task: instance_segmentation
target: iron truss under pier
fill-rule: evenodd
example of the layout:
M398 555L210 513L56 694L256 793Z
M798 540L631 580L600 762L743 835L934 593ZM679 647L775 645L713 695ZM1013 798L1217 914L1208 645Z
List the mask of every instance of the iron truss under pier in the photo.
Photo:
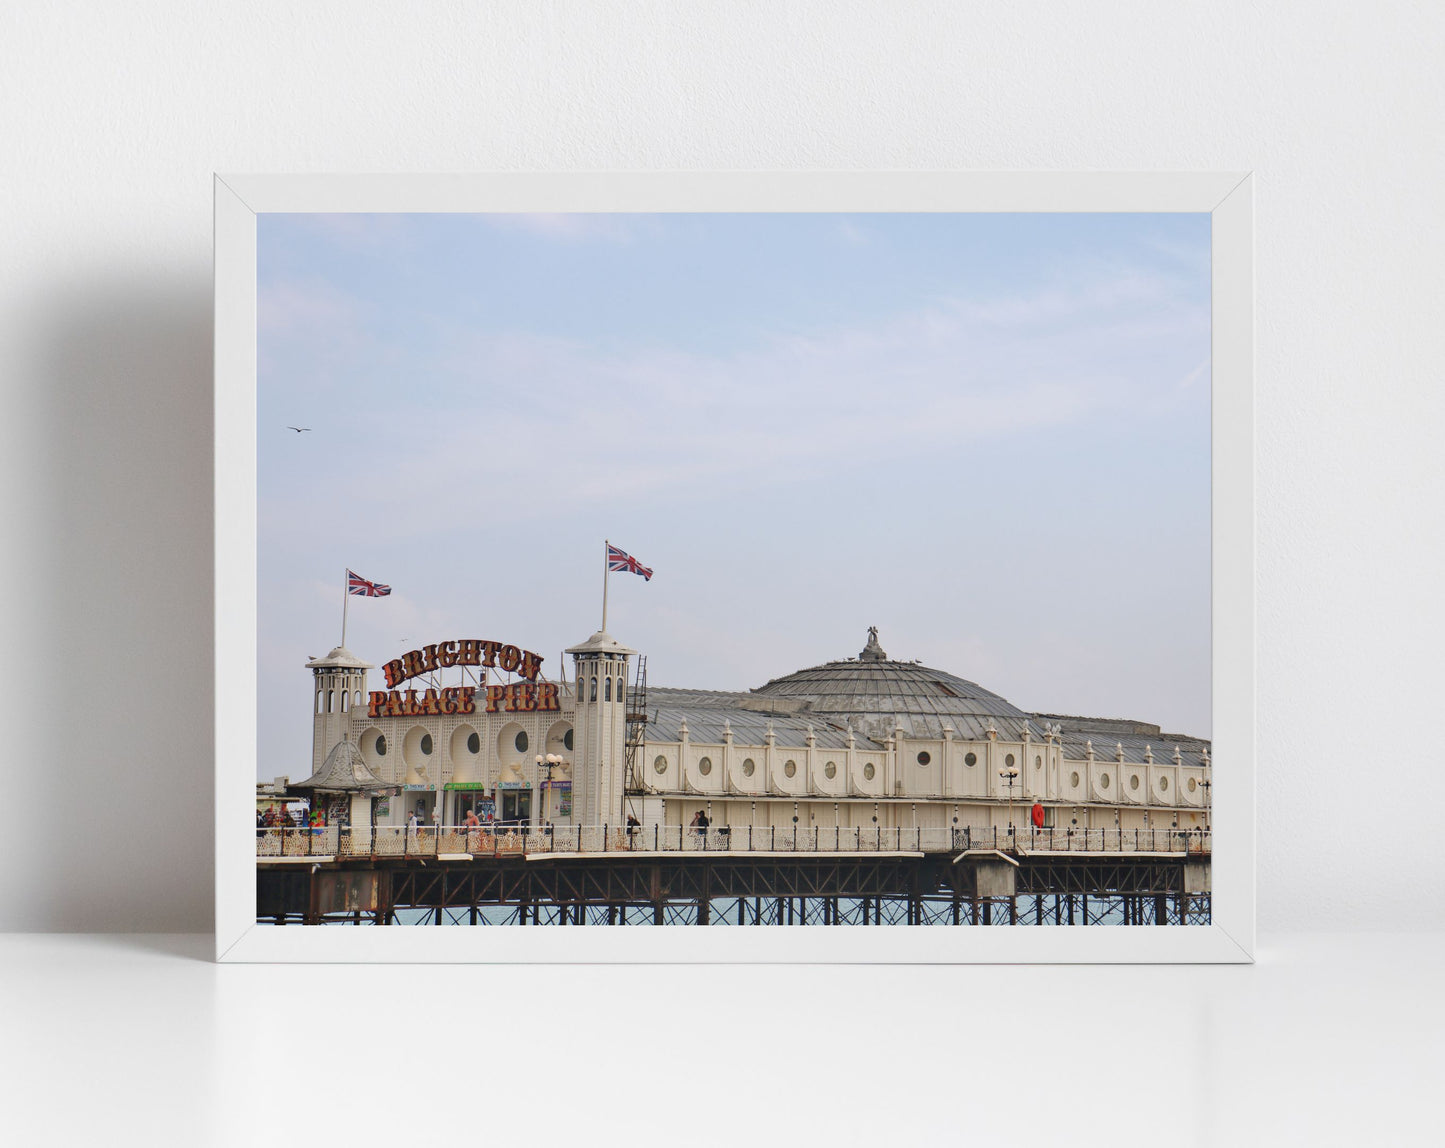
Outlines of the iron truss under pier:
M660 925L995 925L1208 924L1211 916L1208 855L917 853L897 853L780 855L683 853L559 854L543 858L488 856L454 860L426 858L261 861L257 873L257 920L273 924Z

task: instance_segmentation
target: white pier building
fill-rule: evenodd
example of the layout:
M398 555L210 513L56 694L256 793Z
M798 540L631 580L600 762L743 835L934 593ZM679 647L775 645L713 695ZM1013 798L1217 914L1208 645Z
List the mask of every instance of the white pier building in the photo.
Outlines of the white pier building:
M310 777L291 786L349 826L462 825L472 813L485 822L563 826L690 826L700 811L718 829L982 829L1042 822L1056 828L1201 831L1209 829L1210 745L1206 739L1166 732L1144 722L1027 712L987 689L948 672L888 658L872 628L860 654L797 671L742 693L637 685L634 652L603 631L569 650L571 681L549 682L539 671L540 658L495 642L442 642L386 664L382 684L368 680L373 667L341 646L307 664L312 671L314 731Z

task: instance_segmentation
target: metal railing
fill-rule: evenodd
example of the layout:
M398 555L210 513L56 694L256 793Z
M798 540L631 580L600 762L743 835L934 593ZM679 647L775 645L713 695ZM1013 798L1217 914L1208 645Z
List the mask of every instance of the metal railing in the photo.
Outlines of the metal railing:
M630 828L615 826L444 826L351 828L343 826L257 829L257 857L329 856L370 857L523 856L553 854L597 854L613 852L722 852L775 853L914 852L952 854L974 851L996 851L1020 854L1040 852L1209 854L1213 848L1210 832L1200 830L1001 827L940 828L713 826L706 828L654 824Z

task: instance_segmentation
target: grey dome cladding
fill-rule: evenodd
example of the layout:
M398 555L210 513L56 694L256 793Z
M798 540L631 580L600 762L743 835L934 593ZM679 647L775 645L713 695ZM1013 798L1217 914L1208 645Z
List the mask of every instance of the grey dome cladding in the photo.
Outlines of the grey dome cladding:
M336 744L328 754L322 766L315 774L290 788L295 789L311 789L327 792L364 792L383 788L384 784L367 765L358 747L347 738Z
M982 739L991 724L1002 738L1015 738L1028 725L1032 737L1042 738L1046 731L1030 715L1000 696L953 674L914 663L888 660L878 645L876 631L870 631L869 643L858 658L828 662L772 680L751 692L754 697L784 699L805 704L806 713L850 724L860 733L875 739L886 739L898 725L911 737L938 737L948 725L961 738Z

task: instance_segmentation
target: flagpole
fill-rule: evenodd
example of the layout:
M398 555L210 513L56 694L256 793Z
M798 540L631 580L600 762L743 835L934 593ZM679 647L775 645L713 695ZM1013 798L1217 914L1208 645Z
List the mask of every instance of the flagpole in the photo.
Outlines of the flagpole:
M601 630L605 633L607 628L607 595L608 573L610 564L608 560L608 552L611 544L608 540L604 540L604 594L603 599L602 622Z
M349 570L344 574L343 591L343 623L341 641L342 648L345 647L346 630L347 620L347 610L349 603Z

